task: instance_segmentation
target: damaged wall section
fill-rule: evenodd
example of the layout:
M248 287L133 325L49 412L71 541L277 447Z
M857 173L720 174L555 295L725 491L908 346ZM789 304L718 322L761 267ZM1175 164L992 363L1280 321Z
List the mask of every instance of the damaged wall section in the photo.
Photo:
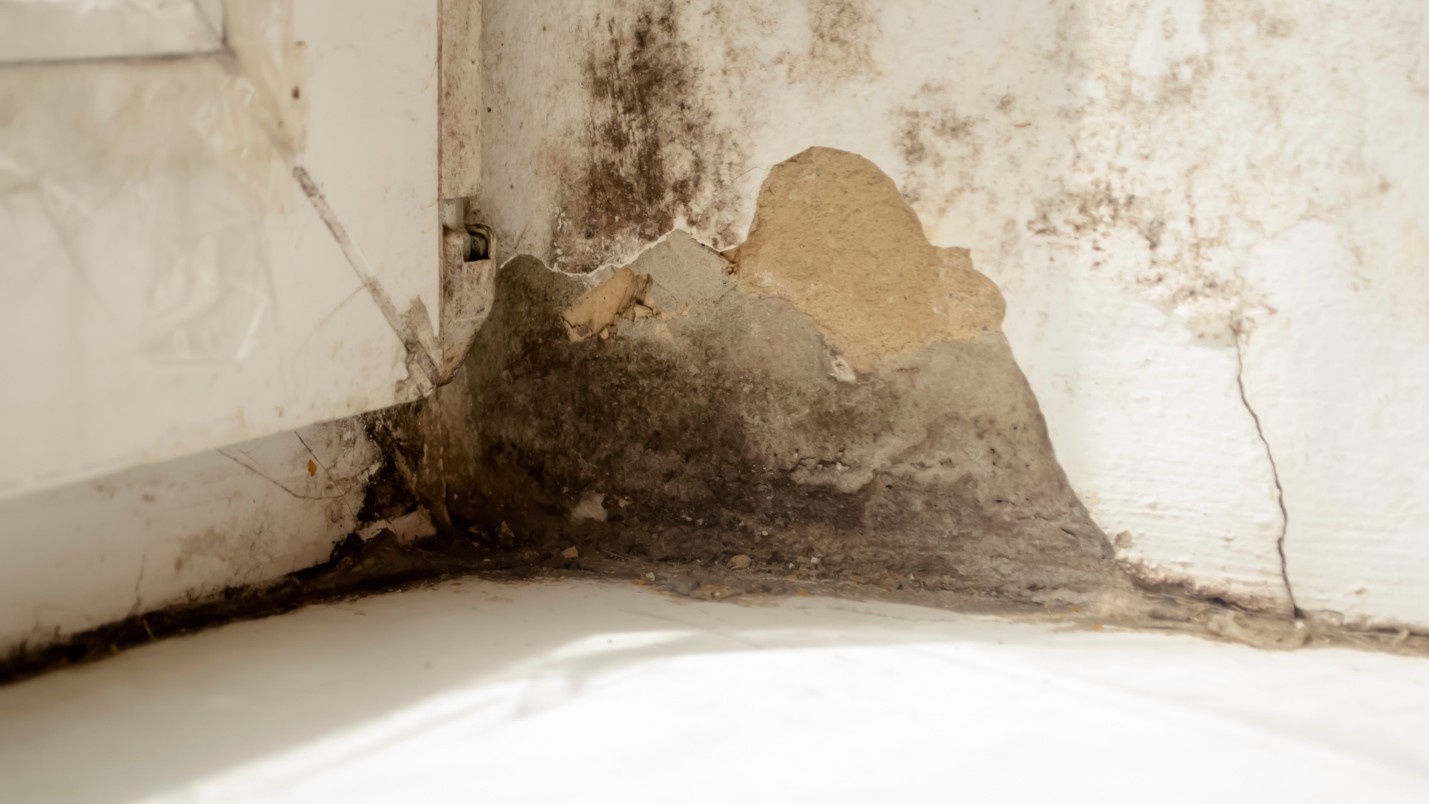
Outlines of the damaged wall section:
M454 521L489 541L529 544L549 553L573 544L586 554L767 569L778 573L976 592L1029 601L1074 602L1129 587L1116 568L1108 543L1077 500L1055 458L1038 406L999 329L1003 302L995 286L973 269L966 251L930 247L892 181L861 156L814 148L775 169L764 187L755 232L728 258L675 231L626 267L586 277L552 271L535 258L517 257L498 274L494 308L454 384L437 392L446 504Z
M1071 486L1142 581L1282 617L1295 610L1336 612L1358 627L1429 627L1425 421L1429 390L1418 367L1428 362L1429 139L1418 135L1429 112L1429 5L1408 0L1368 0L1353 7L1265 0L1116 4L1050 0L842 0L772 3L755 0L549 0L540 4L487 0L483 13L487 120L481 204L506 254L528 253L559 269L580 272L630 262L668 222L723 251L745 240L766 171L816 142L863 154L894 176L934 244L966 246L1009 301L1003 329L1039 402ZM587 136L611 120L643 134L638 147L652 155L637 204L591 210L580 179L612 165L628 173L641 163L622 139ZM635 103L617 100L590 78L611 65L671 77Z

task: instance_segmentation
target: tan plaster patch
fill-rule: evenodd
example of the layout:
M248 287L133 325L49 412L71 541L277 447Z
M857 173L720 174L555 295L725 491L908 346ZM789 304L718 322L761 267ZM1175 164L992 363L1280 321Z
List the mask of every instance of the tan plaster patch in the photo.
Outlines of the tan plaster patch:
M741 285L750 292L784 298L809 315L856 369L868 371L887 358L943 338L968 339L999 330L1006 307L995 283L975 270L967 249L934 247L927 241L917 216L901 196L893 181L868 159L830 148L812 148L775 167L763 186L750 237L733 255Z

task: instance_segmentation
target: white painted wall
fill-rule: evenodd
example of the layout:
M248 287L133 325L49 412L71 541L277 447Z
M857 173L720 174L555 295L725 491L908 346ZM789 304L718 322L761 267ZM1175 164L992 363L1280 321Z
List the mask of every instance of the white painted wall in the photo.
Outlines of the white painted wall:
M690 230L720 248L738 244L747 232L756 190L770 166L815 143L862 153L896 178L938 245L971 247L977 267L997 281L1008 299L1007 335L1040 400L1062 463L1094 516L1141 573L1256 608L1288 612L1292 606L1341 612L1351 623L1429 625L1429 242L1429 9L1417 0L1311 3L1294 0L1145 0L1127 3L952 0L693 0L679 3L558 0L538 4L488 1L485 14L486 128L483 207L508 253L528 252L577 271L625 261L645 240L617 230L596 243L573 243L560 213L601 110L589 92L588 67L642 11L672 13L688 79L689 109L656 104L644 125L670 165L699 164Z
M119 4L64 0L41 4L0 2L0 45L63 43L0 67L0 339L0 532L0 653L24 641L34 644L229 586L263 582L325 560L335 540L352 531L377 454L356 422L317 424L416 398L430 381L440 290L437 178L437 0L233 0L151 0ZM227 34L220 46L182 47L186 33ZM421 340L414 356L403 340Z

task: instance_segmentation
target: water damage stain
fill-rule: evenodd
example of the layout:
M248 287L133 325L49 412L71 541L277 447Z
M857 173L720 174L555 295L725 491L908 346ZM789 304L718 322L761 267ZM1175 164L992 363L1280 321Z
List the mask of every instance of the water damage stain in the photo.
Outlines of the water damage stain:
M590 278L555 272L531 257L514 260L497 277L495 305L454 389L439 391L437 406L461 423L443 445L452 520L484 538L513 540L551 555L576 544L580 553L725 566L735 559L766 571L926 586L1031 602L1066 602L1128 587L1103 536L1078 502L1056 461L1040 412L1000 330L1002 299L961 250L932 248L889 178L860 156L830 149L812 149L774 169L764 188L752 238L734 253L734 264L678 231L619 271ZM640 277L642 316L634 304L574 341L567 325L599 281L628 283ZM861 211L862 229L843 233L900 263L881 266L867 248L814 248L847 222L850 209ZM822 267L823 285L808 273Z

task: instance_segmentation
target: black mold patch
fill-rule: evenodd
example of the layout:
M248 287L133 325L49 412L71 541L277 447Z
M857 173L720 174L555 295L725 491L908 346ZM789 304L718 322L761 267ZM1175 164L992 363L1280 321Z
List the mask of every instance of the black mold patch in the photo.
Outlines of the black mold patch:
M421 438L419 432L418 414L419 404L406 405L366 415L363 421L366 434L380 450L383 459L369 479L357 517L358 526L399 517L416 509L419 504L418 490L411 459L420 451Z
M555 229L557 268L584 272L596 268L615 242L650 242L672 228L678 216L703 225L703 197L728 178L740 149L732 136L715 127L713 112L701 98L691 46L681 39L675 0L651 0L632 14L617 8L596 18L603 31L591 46L582 69L590 110L583 134L582 163L578 173L569 176Z
M655 120L671 111L686 112L692 82L676 34L672 3L657 11L645 10L638 15L633 32L624 36L612 20L607 20L609 52L590 55L585 66L587 86L597 111L591 125L589 145L592 155L582 186L589 202L579 226L579 236L589 241L613 229L633 226L635 235L652 240L669 228L675 206L689 203L689 177L667 181L668 169ZM686 133L697 139L703 132L692 130ZM694 130L693 120L686 123Z

